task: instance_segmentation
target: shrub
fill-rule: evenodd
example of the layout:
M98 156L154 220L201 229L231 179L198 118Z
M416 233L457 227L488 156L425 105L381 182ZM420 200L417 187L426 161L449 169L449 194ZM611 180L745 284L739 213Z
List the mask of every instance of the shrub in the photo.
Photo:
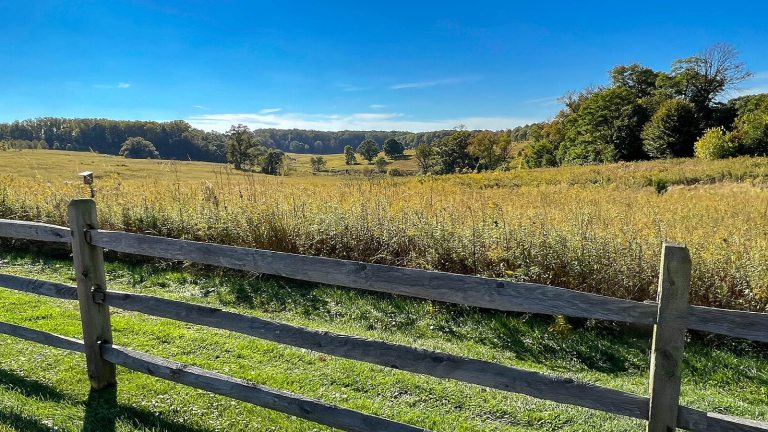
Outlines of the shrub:
M390 168L388 171L388 175L391 176L395 177L399 176L403 176L404 174L401 170L395 167L396 168Z
M695 143L695 156L699 158L711 160L721 159L736 156L738 152L737 146L732 143L730 137L723 128L712 128L707 130L703 136Z
M653 178L652 181L652 185L657 194L663 194L668 190L669 186L669 181L663 178Z
M382 156L380 156L374 161L374 165L377 172L382 173L386 171L386 167L388 163L387 160Z

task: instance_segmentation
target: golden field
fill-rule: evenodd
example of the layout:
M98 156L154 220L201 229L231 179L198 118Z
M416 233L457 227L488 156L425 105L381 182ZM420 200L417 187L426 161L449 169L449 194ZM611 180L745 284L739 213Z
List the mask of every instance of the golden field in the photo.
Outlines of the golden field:
M664 239L688 244L694 261L693 302L704 305L762 311L768 310L768 158L741 158L710 162L689 159L479 174L393 178L385 176L311 174L302 162L308 155L294 155L294 170L285 178L236 172L221 164L140 160L83 153L29 150L0 152L0 217L64 224L68 200L88 195L76 174L84 169L96 172L97 202L103 227L291 252L538 282L614 296L643 300L654 298L661 243Z

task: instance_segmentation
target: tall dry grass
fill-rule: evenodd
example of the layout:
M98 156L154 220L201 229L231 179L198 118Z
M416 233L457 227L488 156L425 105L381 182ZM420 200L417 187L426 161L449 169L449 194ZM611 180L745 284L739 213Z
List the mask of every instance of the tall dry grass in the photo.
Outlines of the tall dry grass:
M102 225L107 228L283 251L538 282L607 295L642 300L654 298L661 242L668 239L689 245L694 263L692 301L697 304L762 311L768 310L768 190L766 186L766 159L743 159L721 165L690 160L650 164L635 164L529 171L516 173L399 179L353 179L317 182L261 176L231 177L222 172L208 181L185 181L179 173L137 181L121 181L119 177L99 180L97 201ZM0 176L0 217L64 224L68 200L86 195L82 185L8 176ZM651 185L659 178L672 187L661 195Z

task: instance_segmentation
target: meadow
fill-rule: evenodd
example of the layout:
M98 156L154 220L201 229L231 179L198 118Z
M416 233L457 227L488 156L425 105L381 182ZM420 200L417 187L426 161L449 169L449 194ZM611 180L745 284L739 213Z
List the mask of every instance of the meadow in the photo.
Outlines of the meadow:
M76 173L94 170L100 221L108 228L309 254L546 283L643 301L654 297L662 239L684 242L691 248L694 265L692 303L766 312L768 301L768 159L744 158L706 162L691 159L435 177L324 173L317 175L300 168L284 178L236 172L220 164L140 160L90 154L47 151L0 151L0 217L65 224L67 202L89 194ZM497 312L162 261L135 261L110 254L107 270L111 288L215 306L293 324L444 351L535 370L570 376L640 394L647 394L650 341L648 330L589 320ZM122 345L438 431L644 430L642 422L473 386L459 384L329 357L229 333L113 310L114 339ZM119 393L89 392L83 382L83 357L0 336L0 431L117 430L121 431L326 430L316 425L123 370L118 371ZM685 346L682 403L698 408L765 421L768 417L768 354L764 345L693 333ZM1 291L0 320L74 337L80 336L76 304ZM0 272L73 284L71 262L64 251L0 241Z
M768 300L768 158L740 158L707 162L689 159L464 175L391 177L384 175L314 175L304 170L282 177L243 173L212 163L135 160L91 154L28 150L0 153L0 217L64 224L68 200L89 195L76 173L87 169L95 172L100 221L108 228L291 252L544 283L640 301L654 298L661 242L665 239L686 244L691 249L694 265L692 302L696 304L765 312Z

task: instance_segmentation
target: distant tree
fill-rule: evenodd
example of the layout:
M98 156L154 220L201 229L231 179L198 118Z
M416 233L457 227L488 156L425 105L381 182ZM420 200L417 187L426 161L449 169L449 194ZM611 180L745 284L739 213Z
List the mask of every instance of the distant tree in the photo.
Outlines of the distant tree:
M380 150L374 140L366 139L359 145L356 151L366 160L371 163L378 154Z
M249 165L253 163L254 157L253 148L257 147L254 136L247 125L239 124L236 126L232 126L227 133L226 152L228 162L233 164L235 169L241 170L244 165Z
M768 103L761 108L744 114L736 120L735 128L732 134L732 139L738 143L739 153L746 155L764 156L768 155Z
M685 157L691 157L694 153L694 144L700 134L699 123L696 116L695 107L689 102L677 99L672 99L665 103L661 107L644 127L642 134L644 150L650 156L654 158Z
M431 171L433 164L432 160L433 158L433 149L432 144L428 144L424 143L415 148L414 157L421 173L427 173Z
M274 149L268 149L259 160L259 163L262 173L272 175L279 175L285 163L285 155L282 151Z
M139 137L131 137L124 142L119 152L119 154L127 158L142 159L159 159L160 156L154 145L151 142Z
M527 145L523 151L523 161L526 167L531 168L553 167L558 166L558 161L556 155L556 150L552 143L546 140L542 140L538 141L534 141Z
M388 163L385 157L381 156L380 156L375 159L374 164L377 172L382 173L386 171L386 167Z
M610 72L613 86L625 88L634 92L638 98L648 97L655 92L657 80L662 73L635 63L630 65L620 65L613 68Z
M313 172L319 172L324 170L326 166L326 162L323 156L314 156L310 158L310 162L312 169Z
M384 143L383 150L386 156L392 159L397 159L403 157L405 148L401 142L394 138L389 138Z
M683 99L692 103L698 117L705 124L711 120L714 110L714 103L719 95L732 88L752 75L740 60L736 48L726 44L717 44L693 56L677 60L672 65L671 73L661 78L660 83L665 90L675 97Z
M460 172L464 172L468 170L474 170L477 164L477 160L468 151L471 132L460 129L450 135L433 143L433 165L432 170L437 174L447 174Z
M728 101L726 105L734 111L735 116L742 116L748 113L763 109L768 110L768 93L760 93L762 94L749 95L737 97Z
M352 146L348 145L347 144L344 148L345 164L348 165L353 165L357 164L357 160L355 155L355 151Z
M578 101L571 104L573 108L563 119L562 126L564 133L563 141L558 148L558 159L564 163L599 163L637 159L642 152L641 132L643 124L647 119L634 91L624 87L610 87L591 91L589 95L578 98Z
M468 153L479 160L477 167L477 171L488 170L493 170L499 168L508 159L512 144L510 132L498 132L485 131L474 134L469 140Z
M260 168L268 151L269 150L265 147L257 144L247 150L247 157L243 161L242 165L242 169L249 170L254 169L258 167Z
M527 124L523 126L518 126L512 129L510 133L510 137L513 142L522 142L530 140L529 133L532 128L538 127L543 123L536 123L532 124Z

